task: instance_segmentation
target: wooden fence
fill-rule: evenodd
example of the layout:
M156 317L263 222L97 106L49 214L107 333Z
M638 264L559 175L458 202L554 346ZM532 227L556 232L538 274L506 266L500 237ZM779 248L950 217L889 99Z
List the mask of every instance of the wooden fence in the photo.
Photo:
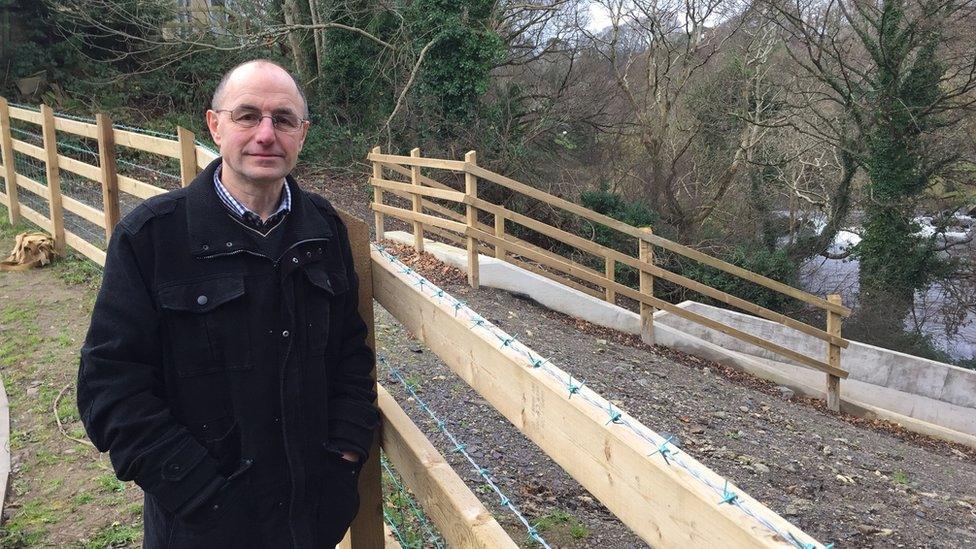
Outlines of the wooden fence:
M840 303L840 296L832 295L825 299L762 276L654 234L651 228L635 227L478 166L475 151L468 152L463 161L422 157L418 148L406 156L385 154L376 147L368 157L372 164L373 205L377 238L384 237L386 214L412 224L415 249L422 251L425 231L465 247L468 255L468 279L471 287L478 287L478 255L483 252L614 304L617 294L639 302L643 340L653 344L653 311L659 309L773 352L803 366L826 372L828 408L839 411L839 381L849 374L840 367L840 351L849 345L841 336L841 321L852 312ZM824 341L827 351L823 359L812 357L688 310L654 296L655 278L668 281L749 313L778 323ZM653 263L655 246L804 302L827 313L827 327L823 330L665 269ZM478 180L487 181L602 225L636 240L639 254L635 257L479 198ZM601 273L581 263L539 247L506 232L506 222L517 224L602 259L606 268ZM464 174L464 191L457 190L421 173L422 168ZM639 290L617 282L615 272L618 262L639 271ZM386 193L409 199L410 208L391 205L383 202ZM478 212L489 213L494 221L491 225L480 222ZM464 214L450 207L451 203L463 205Z
M125 193L139 199L145 199L167 191L131 176L119 174L116 159L116 151L119 147L179 160L182 185L188 184L202 167L206 166L215 157L214 153L195 144L193 132L178 127L178 138L174 140L116 128L107 115L99 114L92 123L54 116L53 109L43 104L38 111L10 106L5 98L0 98L0 147L2 151L2 174L6 183L4 192L0 192L0 203L7 206L11 223L19 223L23 218L52 233L58 251L63 253L67 244L99 265L104 265L105 251L65 227L65 211L70 212L103 229L106 243L120 217L120 193ZM100 208L63 194L61 187L61 170L80 176L101 186L102 198ZM61 153L58 147L58 135L97 140L99 165L84 162ZM16 171L15 152L44 164L45 182L39 181ZM40 130L43 137L43 148L13 137L12 120L23 122ZM26 205L19 195L22 188L47 201L48 210L45 214Z
M358 273L373 284L361 284L360 309L370 328L369 341L373 346L373 297L422 340L451 368L639 535L656 547L722 546L727 547L822 547L812 538L731 484L724 485L731 495L720 500L711 488L725 480L686 455L679 469L647 449L648 440L662 438L621 411L614 417L634 430L625 430L585 403L602 399L587 388L577 387L578 398L537 369L518 363L514 351L486 338L456 316L458 311L437 301L368 244L369 229L363 222L345 215ZM120 146L179 160L183 185L214 157L211 151L195 145L192 134L180 128L175 141L112 127L107 117L99 115L95 124L56 117L46 105L37 111L10 106L0 97L0 144L5 191L0 196L15 224L22 217L52 232L61 250L67 246L104 265L105 251L65 228L65 210L103 228L108 237L119 218L119 192L145 199L165 190L116 172L115 147ZM378 384L378 403L383 419L381 434L360 477L361 510L342 545L356 549L372 549L397 545L383 527L379 456L380 447L450 546L493 548L518 546L388 393ZM376 187L412 197L411 217L420 235L429 226L463 235L470 250L484 242L537 261L544 255L526 243L485 231L469 208L464 223L425 214L418 210L430 207L422 197L449 199L511 219L522 220L514 212L504 213L497 206L477 201L477 180L492 172L473 170L474 154L463 163L415 158L409 169L395 163L400 157L373 154ZM381 177L385 165L397 166L419 182L421 166L466 170L466 193L418 184L408 190ZM73 172L101 185L103 203L101 209L61 195L58 170ZM57 131L98 140L99 165L86 164L58 153ZM38 125L42 128L44 148L11 138L11 119ZM46 184L16 172L14 152L45 162ZM48 200L48 217L18 201L19 187ZM401 214L399 209L380 204L377 213ZM649 270L647 258L636 266ZM643 299L650 306L661 306L655 300ZM382 220L379 216L377 230L382 235Z

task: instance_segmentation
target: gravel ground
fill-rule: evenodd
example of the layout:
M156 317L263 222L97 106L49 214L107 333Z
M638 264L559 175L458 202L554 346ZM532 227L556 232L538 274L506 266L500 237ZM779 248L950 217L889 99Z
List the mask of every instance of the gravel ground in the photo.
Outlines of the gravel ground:
M921 437L886 424L829 413L817 402L798 399L759 379L661 347L650 348L625 335L595 328L503 291L467 288L460 273L428 257L417 262L404 252L403 259L499 327L520 340L654 430L674 434L682 449L823 543L834 542L837 547L976 547L976 454L969 449ZM539 521L541 534L555 547L642 547L647 546L418 342L383 309L377 307L377 349L414 385L418 394L460 440L530 520ZM458 453L397 381L381 370L381 381L516 540L529 545L524 527L484 488L482 479ZM330 185L323 194L367 219L360 185Z
M472 290L463 284L447 283L443 287L501 328L519 339L656 431L676 434L683 449L819 540L850 547L960 547L976 545L976 460L957 447L867 426L795 399L788 400L774 388L708 363L664 349L640 348L609 339L604 333L583 333L575 322L508 293L489 289ZM415 385L417 393L492 474L506 493L533 519L567 515L573 518L552 529L555 544L570 547L640 547L644 544L428 351L417 342L383 309L377 314L379 351ZM386 386L476 492L482 479L439 433L436 424L415 405L397 381L381 372ZM524 528L509 518L512 514L485 497L481 498L517 539L525 538ZM567 527L575 520L581 521L589 535L574 540ZM433 279L444 279L444 268L430 268L418 267Z

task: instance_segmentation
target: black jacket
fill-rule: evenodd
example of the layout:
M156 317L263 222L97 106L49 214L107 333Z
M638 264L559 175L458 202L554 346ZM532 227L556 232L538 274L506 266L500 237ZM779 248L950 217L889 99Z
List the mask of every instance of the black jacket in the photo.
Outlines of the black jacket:
M189 187L148 199L120 222L110 242L102 283L81 357L77 398L83 423L97 449L108 452L120 480L134 480L145 492L145 547L296 547L323 548L337 543L358 509L356 483L359 466L341 459L338 450L353 450L366 457L378 419L371 373L374 357L365 342L366 326L357 311L358 287L345 226L325 198L302 191L289 176L293 208L271 238L262 238L231 218L213 189L213 173L219 159L202 172Z

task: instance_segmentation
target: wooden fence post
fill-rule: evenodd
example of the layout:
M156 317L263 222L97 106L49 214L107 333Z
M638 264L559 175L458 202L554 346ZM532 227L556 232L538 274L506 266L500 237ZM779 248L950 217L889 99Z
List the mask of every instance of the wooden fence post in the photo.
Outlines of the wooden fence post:
M103 206L105 218L105 232L106 244L110 241L114 229L120 218L120 213L117 166L115 152L114 133L111 119L105 114L100 113L96 115L97 135L103 201Z
M64 255L66 247L64 223L64 215L60 185L60 178L58 160L57 139L55 130L53 109L45 104L41 104L43 142L45 153L45 159L47 186L49 197L49 213L53 229L53 236L55 243L55 249L59 255Z
M8 101L0 96L0 146L2 146L2 160L4 168L4 177L6 181L6 194L9 202L8 207L9 220L12 225L17 225L21 219L18 188L16 178L16 168L13 151Z
M505 248L501 243L505 238L506 231L505 227L506 211L501 205L494 215L494 236L500 241L494 245L494 257L502 260L506 260L507 252Z
M180 160L181 182L182 187L188 186L193 180L197 174L197 157L194 133L182 127L177 126L177 133L180 149Z
M382 212L374 211L374 224L376 239L377 243L385 238L385 220ZM373 178L378 179L383 179L383 167L379 162L374 160L372 164L372 170ZM374 204L383 204L384 197L382 188L373 186L373 200ZM377 146L370 151L374 154L381 154L381 148Z
M360 509L340 546L353 549L381 549L385 548L383 513L382 476L380 460L380 437L376 436L373 440L367 461L363 465L358 481L360 500ZM375 320L373 304L372 267L369 227L367 223L341 210L339 213L347 228L356 272L364 283L359 285L358 308L360 315L367 324L366 342L375 353ZM375 361L370 376L376 381L376 366Z
M642 302L640 305L641 329L641 338L643 342L649 345L653 345L655 340L654 338L653 315L654 311L653 307ZM639 261L653 264L653 247L650 242L643 238L639 238ZM653 296L653 276L641 270L639 277L639 290L642 295L646 295ZM652 229L648 227L641 229L650 236L652 233Z
M605 259L605 276L610 283L615 282L615 267L616 261L609 257ZM610 285L607 285L605 289L605 298L608 303L615 304L616 293Z
M469 235L466 240L467 248L467 264L468 270L467 274L469 285L476 290L480 285L480 272L479 261L478 242L474 237ZM477 177L470 173L465 172L465 195L477 200ZM466 208L466 224L469 229L477 229L477 211L473 205L467 203ZM477 164L477 152L472 150L466 153L464 159L466 163Z
M827 408L836 412L840 410L840 377L827 373ZM840 314L828 309L826 331L833 336L841 337L841 332L842 318ZM827 357L827 361L830 366L839 369L841 366L841 347L832 343L828 342ZM841 305L842 303L841 296L836 294L831 294L826 297L829 303Z
M424 235L423 224L419 221L413 221L414 241L414 248L419 253L424 252ZM417 215L422 214L422 196L418 194L412 194L412 209ZM421 174L419 166L411 166L411 181L413 185L421 186ZM420 158L420 148L415 148L410 151L410 156L416 158Z

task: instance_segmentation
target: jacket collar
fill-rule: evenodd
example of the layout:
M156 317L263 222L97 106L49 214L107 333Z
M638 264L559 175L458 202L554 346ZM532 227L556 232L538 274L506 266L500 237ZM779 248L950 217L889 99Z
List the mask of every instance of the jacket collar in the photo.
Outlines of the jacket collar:
M222 159L217 158L198 174L186 189L186 206L190 253L198 257L247 251L256 252L250 238L244 238L243 228L227 212L216 192L213 181L214 173ZM332 231L328 222L305 192L301 190L293 177L288 175L286 181L292 195L292 207L285 222L283 242L288 246L307 240L327 240L331 238Z

